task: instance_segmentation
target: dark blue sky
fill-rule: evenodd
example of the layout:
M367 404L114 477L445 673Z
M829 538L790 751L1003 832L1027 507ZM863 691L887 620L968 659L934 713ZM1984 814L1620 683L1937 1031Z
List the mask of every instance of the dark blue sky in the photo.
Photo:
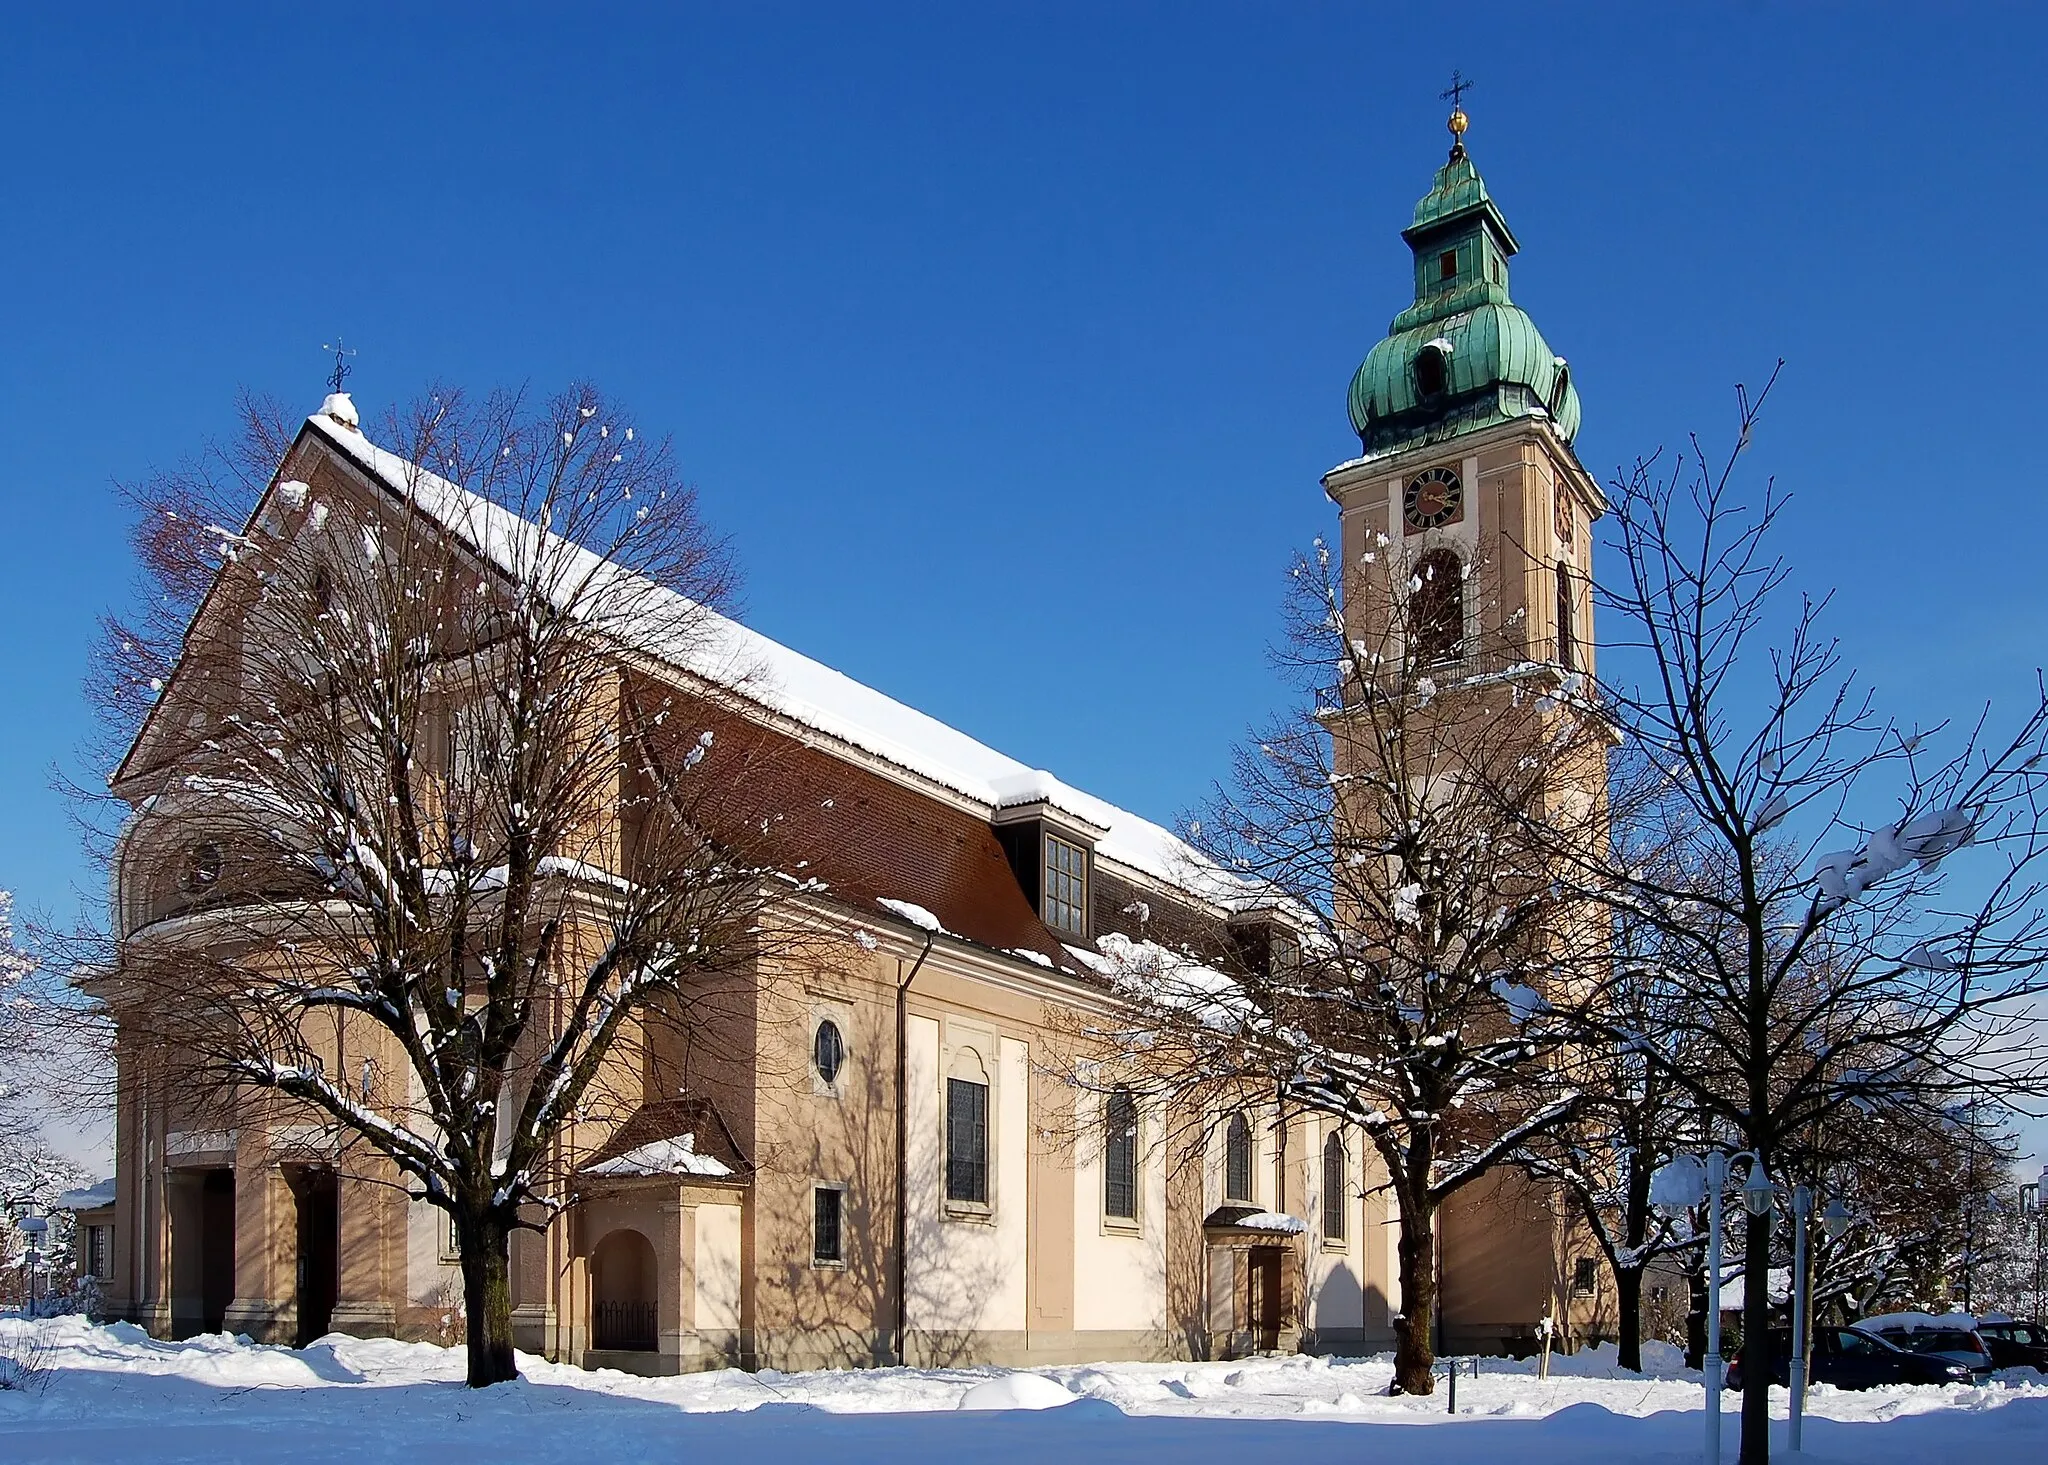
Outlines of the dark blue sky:
M1331 521L1317 476L1357 450L1343 411L1347 378L1410 292L1400 228L1444 153L1440 91L1454 65L1473 77L1471 151L1524 245L1513 288L1575 372L1586 406L1579 452L1597 476L1694 428L1724 435L1735 384L1789 363L1755 457L1797 492L1782 547L1803 586L1837 593L1834 624L1888 706L1910 721L2026 693L2040 640L2042 237L2041 11L2035 8L1422 6L1203 6L1125 6L309 7L16 10L0 60L8 206L0 236L0 486L13 528L1 548L0 885L61 914L85 875L48 774L83 734L78 688L95 614L127 585L120 510L109 488L226 431L240 386L315 406L336 332L362 349L352 386L367 418L433 379L477 385L594 378L674 435L712 518L737 540L754 625L1070 781L1163 820L1192 803L1272 695L1263 661L1287 554Z

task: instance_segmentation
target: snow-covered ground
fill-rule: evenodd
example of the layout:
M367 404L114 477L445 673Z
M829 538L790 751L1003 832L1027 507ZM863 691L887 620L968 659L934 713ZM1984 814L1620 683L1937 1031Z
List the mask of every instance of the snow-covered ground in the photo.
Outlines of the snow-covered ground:
M131 1326L0 1319L0 1357L22 1354L27 1329L41 1328L43 1388L0 1392L0 1461L461 1461L721 1461L744 1465L820 1460L842 1465L945 1459L1182 1465L1395 1457L1423 1450L1432 1465L1697 1461L1703 1390L1664 1352L1646 1378L1617 1372L1610 1349L1555 1360L1550 1379L1537 1379L1533 1365L1489 1358L1459 1383L1457 1416L1447 1418L1444 1399L1387 1398L1390 1360L1277 1359L1217 1364L1112 1364L1036 1370L877 1370L796 1374L723 1372L657 1380L561 1367L523 1356L521 1382L479 1393L461 1388L461 1353L427 1345L334 1336L303 1351L256 1346L220 1334L176 1344L154 1342ZM2030 1372L1987 1387L1903 1388L1851 1394L1818 1387L1811 1397L1805 1459L1877 1464L2048 1459L2048 1381ZM1732 1453L1737 1423L1730 1413L1723 1441Z

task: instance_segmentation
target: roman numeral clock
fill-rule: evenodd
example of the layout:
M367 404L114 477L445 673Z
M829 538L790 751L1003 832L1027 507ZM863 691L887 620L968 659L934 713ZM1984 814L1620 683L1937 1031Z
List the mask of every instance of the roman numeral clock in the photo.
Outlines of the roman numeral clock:
M1410 533L1439 527L1462 518L1462 486L1458 475L1449 467L1435 467L1420 473L1408 483L1404 496L1404 519Z

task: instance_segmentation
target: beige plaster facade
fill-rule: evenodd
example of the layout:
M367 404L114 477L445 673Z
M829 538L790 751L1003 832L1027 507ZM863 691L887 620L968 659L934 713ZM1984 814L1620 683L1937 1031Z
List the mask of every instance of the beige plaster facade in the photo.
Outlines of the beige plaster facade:
M850 933L842 960L794 971L764 958L684 1047L629 1043L609 1089L638 1095L638 1110L569 1125L561 1138L564 1210L540 1232L515 1235L512 1280L519 1346L558 1360L660 1373L703 1368L1056 1362L1386 1348L1398 1310L1393 1203L1372 1148L1356 1128L1248 1096L1249 1181L1231 1182L1226 1116L1139 1111L1130 1215L1110 1214L1102 1096L1063 1081L1055 1061L1076 1017L1108 999L1060 954L1111 930L1131 933L1130 901L1221 932L1227 913L1043 811L1044 828L1084 852L1088 930L1055 933L1044 922L1031 807L971 795L855 742L761 712L841 795L862 836L868 890L929 903L948 934L933 934L865 898L791 901L776 918ZM130 1076L147 1056L122 1047L114 1247L105 1289L109 1310L167 1336L225 1328L288 1344L334 1331L456 1341L460 1270L442 1213L408 1194L391 1166L337 1141L305 1114L255 1099L203 1111ZM1527 418L1331 470L1346 565L1382 533L1404 556L1439 543L1488 568L1496 590L1466 614L1525 626L1527 658L1562 661L1556 567L1568 567L1577 666L1591 670L1591 605L1584 598L1598 491L1545 421ZM1607 1330L1602 1295L1573 1293L1582 1245L1555 1194L1504 1178L1457 1198L1444 1219L1446 1339L1454 1349L1530 1347L1541 1317L1563 1307L1579 1337ZM199 944L215 939L207 909L181 905L170 873L198 815L141 776L118 791L152 812L123 837L113 921L131 939ZM395 491L342 425L312 420L278 475L337 502ZM957 1082L985 1096L985 1196L949 1200L948 1107ZM1402 524L1402 491L1417 471L1452 468L1467 490L1461 517L1416 537ZM684 1173L599 1173L634 1124L647 1139L685 1139L718 1165ZM405 1068L358 1019L335 1019L329 1072ZM813 1059L823 1022L840 1034L844 1060L828 1075ZM839 1246L821 1247L822 1192L834 1192ZM951 877L967 850L998 873ZM119 1022L118 983L104 993Z

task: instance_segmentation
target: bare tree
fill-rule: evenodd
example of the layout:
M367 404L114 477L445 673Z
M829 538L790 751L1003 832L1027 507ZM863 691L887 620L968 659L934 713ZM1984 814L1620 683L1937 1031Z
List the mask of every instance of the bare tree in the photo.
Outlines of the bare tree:
M1574 1072L1585 1086L1582 1105L1562 1123L1532 1135L1515 1157L1531 1176L1558 1184L1605 1259L1616 1284L1619 1366L1640 1372L1645 1274L1661 1259L1676 1258L1701 1266L1701 1236L1687 1217L1666 1215L1652 1204L1651 1183L1656 1170L1698 1138L1698 1111L1687 1093L1673 1081L1666 1065L1652 1064L1641 1051L1644 1044L1682 1040L1682 1032L1670 1020L1671 992L1655 984L1615 981L1601 990L1608 1019L1622 1018L1639 1039L1611 1044L1602 1059L1580 1052ZM1616 958L1629 969L1627 934L1618 932Z
M2015 1150L2010 1134L1973 1104L1926 1108L1911 1091L1837 1111L1796 1141L1783 1166L1788 1176L1808 1184L1817 1196L1841 1199L1855 1219L1839 1239L1819 1233L1810 1242L1813 1313L1831 1312L1845 1320L1904 1306L1934 1309L1982 1303L1990 1293L1972 1294L1968 1279L1998 1276L2006 1230L2001 1218L2016 1197L2010 1172ZM1789 1243L1778 1247L1789 1264Z
M13 926L13 902L11 893L0 890L0 1147L27 1143L33 1132L32 1116L26 1110L25 1075L34 1044L33 1020L38 1004L29 986L38 964L17 946Z
M1984 719L1951 735L1945 757L1932 751L1948 729L1905 729L1881 717L1820 625L1825 601L1791 596L1773 545L1786 498L1770 483L1745 488L1737 471L1769 391L1742 396L1737 446L1715 465L1697 445L1670 471L1644 460L1611 484L1610 573L1598 590L1607 614L1607 664L1633 670L1601 690L1622 739L1612 789L1614 839L1604 847L1558 841L1555 861L1574 896L1661 936L1655 961L1616 973L1619 981L1664 985L1675 998L1663 1040L1636 1050L1767 1171L1781 1169L1797 1140L1844 1106L1912 1097L1919 1103L2042 1090L2048 1067L2026 999L2039 991L2048 932L2041 910L2042 762L2048 755L2048 702L2038 694L2007 735L1992 736ZM1750 1465L1766 1459L1768 1357L1747 1366L1741 1456ZM1768 1269L1754 1265L1745 1270L1745 1336L1767 1353ZM1603 1013L1588 1005L1587 1041L1634 1042L1625 1013ZM1748 1220L1745 1254L1772 1254L1772 1216ZM1969 844L1971 884L1952 879L1943 860Z
M22 1236L12 1223L25 1215L47 1211L61 1193L87 1183L91 1179L81 1165L57 1153L44 1141L35 1108L39 1051L48 1026L44 1021L46 998L34 985L39 964L16 944L11 894L0 889L0 1301L15 1303L26 1293L27 1276L16 1267Z
M1235 756L1233 780L1188 829L1189 840L1242 882L1223 898L1272 913L1272 934L1235 958L1111 945L1114 983L1131 1001L1129 1027L1103 1035L1133 1064L1103 1070L1199 1115L1233 1103L1249 1087L1361 1127L1382 1165L1400 1210L1397 1391L1432 1392L1438 1269L1436 1223L1443 1204L1574 1108L1579 1091L1558 1062L1561 1030L1546 994L1598 938L1557 896L1538 847L1514 834L1523 822L1543 823L1559 842L1598 837L1603 732L1565 668L1531 661L1511 634L1472 633L1467 625L1499 626L1483 567L1424 553L1411 562L1383 540L1347 576L1322 544L1293 566L1280 664L1299 692L1296 705Z
M102 614L83 689L92 718L80 757L88 782L57 772L54 782L69 799L90 857L104 864L129 806L106 786L177 665L187 630L226 561L223 527L244 524L291 444L296 424L273 400L245 394L237 400L233 435L210 443L188 459L115 487L133 515L127 535L137 574L127 607Z
M329 399L337 420L310 426L242 529L206 528L219 564L115 785L145 811L124 839L124 883L166 889L178 920L122 914L93 988L115 1017L128 1080L163 1084L168 1098L308 1117L451 1217L461 1255L471 1385L514 1377L508 1239L516 1228L541 1229L567 1200L564 1126L636 1104L668 1031L717 1021L716 1002L759 960L763 911L799 884L777 874L758 848L772 819L731 803L766 746L706 683L673 671L710 654L734 583L725 546L705 527L666 442L649 440L592 388L578 387L542 404L508 393L474 405L457 392L429 397L383 433L404 450L386 454L354 431L347 398ZM316 440L352 469L309 469Z

